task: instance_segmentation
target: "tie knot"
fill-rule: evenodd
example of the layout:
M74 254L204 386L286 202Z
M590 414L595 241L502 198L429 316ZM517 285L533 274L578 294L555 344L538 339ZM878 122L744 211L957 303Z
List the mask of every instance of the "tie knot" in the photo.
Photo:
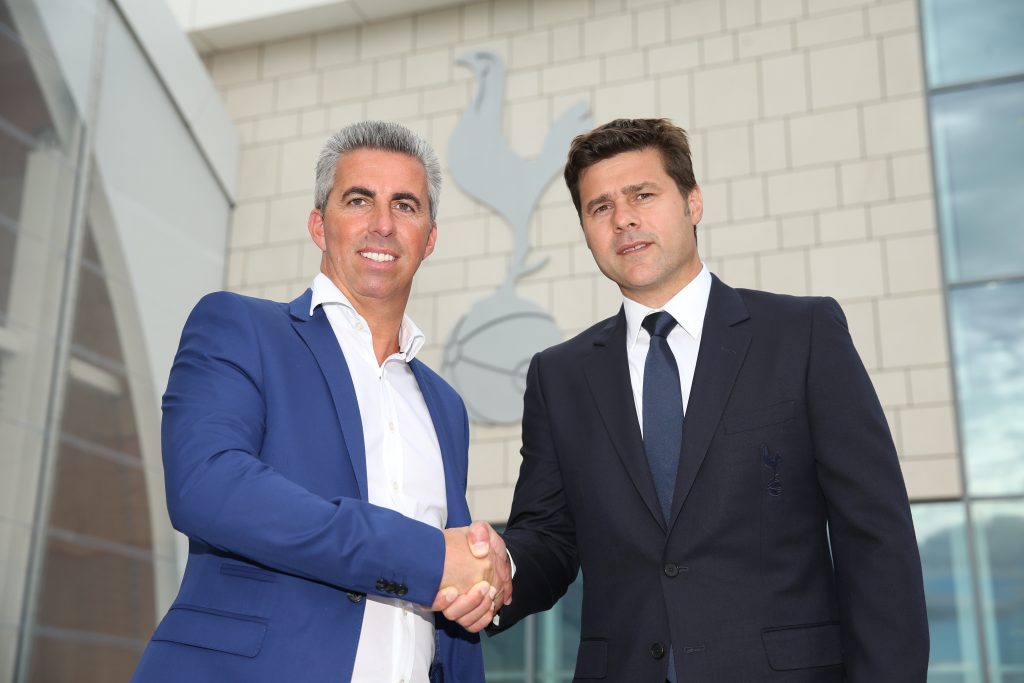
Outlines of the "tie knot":
M676 322L672 315L665 311L657 311L646 316L642 324L643 328L647 330L652 337L659 337L666 338L676 324Z

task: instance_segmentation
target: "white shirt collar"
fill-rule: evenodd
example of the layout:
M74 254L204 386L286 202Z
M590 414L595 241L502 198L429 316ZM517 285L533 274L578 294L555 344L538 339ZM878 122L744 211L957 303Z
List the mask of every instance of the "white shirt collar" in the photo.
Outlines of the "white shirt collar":
M712 281L710 272L702 262L702 268L699 274L681 290L676 294L660 309L652 309L624 296L623 303L627 326L627 348L632 348L638 338L645 316L657 310L665 310L671 314L681 328L696 341L700 341Z
M355 310L353 305L334 283L322 272L317 274L311 285L312 293L309 315L312 317L316 308L323 305L337 305L347 323L354 328L369 330L368 322ZM414 358L422 348L425 342L425 336L422 330L406 315L404 314L399 332L399 353L404 356L404 361L409 362Z

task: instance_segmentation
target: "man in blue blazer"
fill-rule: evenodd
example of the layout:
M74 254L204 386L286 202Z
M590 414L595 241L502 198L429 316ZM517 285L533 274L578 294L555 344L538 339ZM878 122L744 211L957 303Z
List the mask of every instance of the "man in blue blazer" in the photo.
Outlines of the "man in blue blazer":
M618 314L533 358L528 374L523 421L522 465L504 538L516 566L514 599L500 611L495 632L506 629L528 614L550 608L582 569L583 606L575 679L639 683L841 683L925 683L929 649L920 560L900 466L884 415L835 301L821 297L793 297L728 287L700 262L695 231L704 210L685 133L665 119L615 120L573 140L565 173L589 249L602 272L620 287L624 303Z
M350 125L328 140L317 163L315 206L308 219L309 234L323 253L321 269L309 290L288 304L220 292L203 298L187 320L164 398L162 436L168 509L174 526L189 537L188 562L177 599L155 631L133 679L146 682L416 681L477 682L484 680L479 639L433 611L474 590L489 610L507 594L507 559L485 550L487 537L470 536L466 498L468 423L464 405L452 388L414 356L423 344L422 333L404 313L414 273L434 247L441 166L427 143L396 124L373 122Z

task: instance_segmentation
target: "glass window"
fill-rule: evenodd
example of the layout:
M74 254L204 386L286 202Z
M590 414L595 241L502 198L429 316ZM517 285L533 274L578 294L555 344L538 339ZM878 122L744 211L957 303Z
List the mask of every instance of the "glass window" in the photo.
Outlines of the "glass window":
M981 683L976 618L973 596L966 524L966 512L963 502L914 505L912 510L922 561L931 643L928 677L929 683Z
M1024 197L1024 123L1024 80L990 87L940 94L932 97L934 159L947 264L947 281L952 282L1024 274Z
M974 495L1024 494L1024 389L1024 281L1011 282L956 288L949 292L952 340L958 393L962 444L966 465L969 492Z
M52 514L48 531L32 665L36 680L49 680L42 674L52 667L49 657L74 658L75 680L85 682L113 680L109 672L127 670L133 667L156 623L153 552L148 501L132 398L117 332L117 322L91 231L87 229L79 285L61 428L61 442L55 466Z
M551 610L529 617L512 628L493 638L485 636L482 640L487 681L497 683L569 683L573 678L580 635L582 599L582 573Z
M923 0L922 5L922 18L925 29L925 48L930 88L973 80L988 79L1024 71L1024 4L1018 0Z
M986 629L986 649L988 654L990 679L993 683L1019 683L1024 680L1024 500L977 503L972 507L978 551L979 574L982 596L982 613Z

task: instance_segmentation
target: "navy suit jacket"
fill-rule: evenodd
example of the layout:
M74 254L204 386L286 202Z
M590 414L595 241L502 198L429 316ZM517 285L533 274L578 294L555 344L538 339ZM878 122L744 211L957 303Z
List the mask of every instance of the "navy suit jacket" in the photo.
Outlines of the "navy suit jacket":
M500 632L530 613L547 609L561 596L582 566L584 599L575 679L663 683L671 644L679 683L776 681L791 683L925 683L929 646L920 561L901 469L882 409L851 340L842 311L832 299L790 297L730 288L714 277L684 424L683 446L670 519L663 517L646 457L632 395L625 346L624 312L534 357L528 374L523 423L523 460L505 538L517 566L512 604L501 610Z
M368 502L365 454L359 407L347 365L322 307L309 316L310 290L288 305L221 292L203 297L187 320L163 402L162 442L168 508L173 526L189 537L189 558L178 596L151 639L133 680L148 682L345 682L351 677L367 594L402 598L418 604L432 604L442 575L445 550L441 531ZM410 363L431 415L442 455L450 527L471 522L465 497L469 426L463 403L451 387L418 360ZM479 639L438 616L436 654L431 678L448 683L484 681Z

